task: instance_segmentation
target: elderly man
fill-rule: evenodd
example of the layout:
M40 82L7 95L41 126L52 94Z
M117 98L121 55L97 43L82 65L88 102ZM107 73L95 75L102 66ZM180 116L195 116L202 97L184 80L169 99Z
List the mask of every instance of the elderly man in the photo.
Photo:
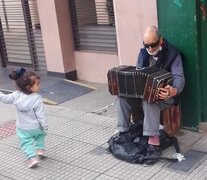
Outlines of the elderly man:
M141 49L138 56L137 65L136 63L137 68L140 68L152 66L169 71L173 74L173 82L172 86L168 85L164 88L160 88L159 97L162 101L158 103L149 103L143 100L137 99L136 98L118 97L117 108L118 115L117 128L118 132L124 132L129 130L129 122L132 111L141 101L144 113L143 130L143 136L149 136L149 140L148 142L149 146L147 152L147 157L152 158L157 157L161 155L159 148L160 143L159 138L160 111L173 105L178 103L179 95L182 91L184 87L185 81L183 70L182 60L180 54L176 48L170 44L160 35L159 35L157 27L153 26L148 26L145 31L143 38L143 42L144 48ZM148 160L145 164L152 164L156 161L152 160Z

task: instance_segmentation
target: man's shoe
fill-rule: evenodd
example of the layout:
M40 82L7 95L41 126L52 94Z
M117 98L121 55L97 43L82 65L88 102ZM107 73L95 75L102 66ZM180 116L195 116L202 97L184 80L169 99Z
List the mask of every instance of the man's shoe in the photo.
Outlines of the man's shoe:
M144 158L145 160L143 164L147 166L148 165L152 165L156 163L159 159L161 156L161 152L159 148L159 146L149 145L148 149L147 150L146 156Z
M34 157L28 160L28 168L33 168L38 166L38 159L35 157Z

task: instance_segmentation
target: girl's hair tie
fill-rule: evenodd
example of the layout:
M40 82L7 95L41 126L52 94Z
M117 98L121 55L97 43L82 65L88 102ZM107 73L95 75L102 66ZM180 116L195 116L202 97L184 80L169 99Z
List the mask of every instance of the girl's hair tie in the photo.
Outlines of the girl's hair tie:
M10 74L9 73L9 78L16 81L18 79L27 71L23 68L20 68L14 71Z

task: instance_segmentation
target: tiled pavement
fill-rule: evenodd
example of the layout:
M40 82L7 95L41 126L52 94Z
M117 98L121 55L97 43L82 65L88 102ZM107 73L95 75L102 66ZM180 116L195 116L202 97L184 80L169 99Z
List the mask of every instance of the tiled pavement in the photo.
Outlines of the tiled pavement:
M191 149L194 152L204 152L200 159L193 155L189 156L185 163L181 163L176 166L188 168L188 171L170 169L170 163L165 161L161 161L154 165L149 167L145 167L137 164L132 164L115 159L112 155L105 153L105 149L108 139L116 129L116 107L113 103L117 100L108 93L106 85L98 86L97 90L58 105L45 105L49 126L49 130L46 143L47 147L48 158L41 161L39 167L34 169L27 169L24 153L19 149L18 140L15 134L15 130L11 126L15 119L15 110L13 106L0 103L0 110L1 114L0 123L0 130L10 127L10 130L6 136L2 136L0 131L0 180L65 180L70 180L83 179L88 180L92 179L101 180L123 180L168 179L172 180L185 179L189 180L192 179L207 179L207 158L205 154L207 151L207 138L206 134L184 130L181 130L177 135L182 153L187 154ZM176 151L171 147L164 151L164 156L171 157Z

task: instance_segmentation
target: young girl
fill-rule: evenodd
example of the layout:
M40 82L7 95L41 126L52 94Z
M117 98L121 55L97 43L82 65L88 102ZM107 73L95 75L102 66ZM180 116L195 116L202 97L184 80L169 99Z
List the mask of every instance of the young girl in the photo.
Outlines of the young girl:
M28 72L23 68L15 70L9 76L9 78L15 81L18 90L12 93L7 95L0 92L0 101L4 103L10 104L14 104L16 107L17 113L16 130L20 143L21 148L26 154L28 161L28 168L32 168L38 166L38 156L42 158L45 157L45 138L48 127L44 111L43 102L40 95L36 94L40 89L40 77L33 72Z

